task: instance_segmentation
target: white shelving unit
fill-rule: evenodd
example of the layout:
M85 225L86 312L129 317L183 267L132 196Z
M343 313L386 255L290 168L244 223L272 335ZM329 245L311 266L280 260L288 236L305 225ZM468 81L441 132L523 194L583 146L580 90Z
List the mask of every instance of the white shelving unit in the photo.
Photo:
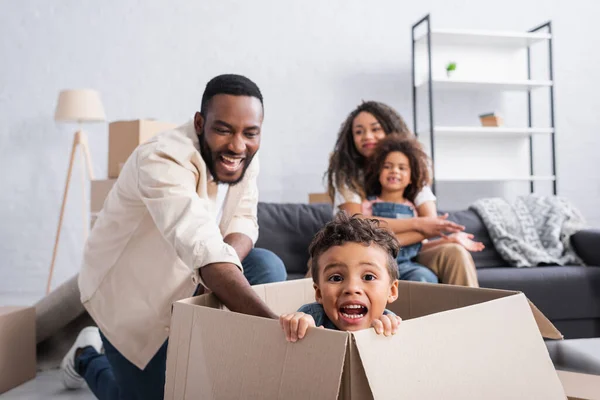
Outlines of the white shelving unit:
M552 86L552 81L520 80L511 80L495 81L455 79L438 79L433 79L433 85L434 89L445 90L454 90L499 91L527 91L539 88L548 87ZM423 81L416 87L418 88L427 89L429 85L428 81Z
M528 137L532 135L549 135L555 131L551 128L527 128L501 127L455 126L436 126L434 129L434 135L455 136L495 137L508 137L512 136L521 137ZM425 140L425 135L429 133L429 129L417 133L418 136L422 136Z
M556 176L553 75L552 70L552 43L551 22L544 24L528 32L508 32L447 29L432 29L430 16L428 15L413 25L413 127L418 137L428 149L433 162L433 191L437 182L530 182L530 191L534 192L534 182L552 182L553 190L556 195ZM435 124L434 99L442 90L447 97L457 93L484 93L523 92L527 94L527 125L510 127L450 126ZM532 127L531 93L537 90L547 90L550 95L550 127ZM552 147L552 173L543 175L534 173L534 154L533 137L550 138ZM539 45L548 45L548 79L532 79L530 46ZM426 130L418 127L418 96L428 96L428 121ZM456 62L458 68L451 77L446 76L445 65L451 61ZM428 29L422 34L415 33L425 23ZM493 110L480 110L476 115ZM446 101L445 108L454 103Z

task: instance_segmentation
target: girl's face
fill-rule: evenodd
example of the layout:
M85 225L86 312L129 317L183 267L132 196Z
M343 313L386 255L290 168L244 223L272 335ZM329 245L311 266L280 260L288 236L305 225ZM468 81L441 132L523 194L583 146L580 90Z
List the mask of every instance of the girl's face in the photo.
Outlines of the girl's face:
M378 142L386 136L386 134L378 120L370 113L362 111L354 118L352 125L352 133L355 147L360 154L366 158L371 156Z
M383 163L379 178L379 180L383 190L390 191L404 191L411 182L411 174L410 161L404 153L396 151L388 154Z

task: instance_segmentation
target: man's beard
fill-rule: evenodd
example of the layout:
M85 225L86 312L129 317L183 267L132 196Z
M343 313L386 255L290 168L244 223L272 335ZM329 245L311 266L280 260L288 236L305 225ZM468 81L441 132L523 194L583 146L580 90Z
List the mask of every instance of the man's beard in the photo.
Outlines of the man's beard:
M215 167L215 157L213 157L214 154L206 142L205 137L204 131L198 135L199 141L200 153L209 171L212 176L216 184L223 183L233 186L237 184L242 181L249 166L253 158L256 153L246 157L243 162L242 172L239 178L232 182L224 182L220 181L217 175ZM237 156L230 152L225 152L221 154L228 156Z

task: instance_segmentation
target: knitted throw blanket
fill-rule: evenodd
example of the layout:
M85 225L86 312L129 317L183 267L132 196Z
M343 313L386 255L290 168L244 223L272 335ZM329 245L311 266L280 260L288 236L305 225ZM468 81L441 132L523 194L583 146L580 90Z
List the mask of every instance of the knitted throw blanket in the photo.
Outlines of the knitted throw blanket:
M578 210L566 200L555 196L526 195L518 197L512 204L501 198L487 198L476 201L469 208L477 212L483 221L488 231L496 249L505 261L516 267L532 267L542 265L584 265L574 251L570 242L570 236L576 232L586 227L584 219Z

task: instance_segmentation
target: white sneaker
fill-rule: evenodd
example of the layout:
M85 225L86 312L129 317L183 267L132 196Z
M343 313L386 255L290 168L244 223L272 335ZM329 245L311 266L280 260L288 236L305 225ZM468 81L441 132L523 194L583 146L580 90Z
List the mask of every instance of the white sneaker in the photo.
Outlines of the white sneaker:
M90 326L81 330L74 343L61 362L61 376L64 386L68 389L74 389L81 388L85 383L84 379L75 371L75 352L79 349L91 346L100 353L103 345L98 328Z

